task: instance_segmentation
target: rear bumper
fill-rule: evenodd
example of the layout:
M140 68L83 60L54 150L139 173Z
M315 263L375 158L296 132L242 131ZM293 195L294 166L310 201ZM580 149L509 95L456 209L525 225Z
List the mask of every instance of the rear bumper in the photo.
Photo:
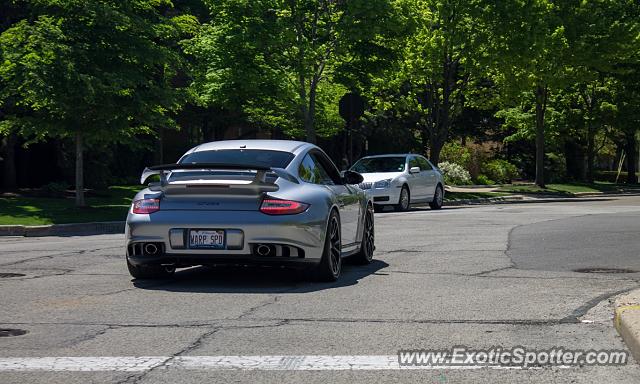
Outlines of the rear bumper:
M126 240L127 256L132 264L166 264L189 265L222 264L278 264L282 265L318 263L322 257L326 227L326 219L323 214L311 210L297 215L271 216L255 211L160 211L149 215L129 214L126 227ZM190 249L188 245L176 247L169 238L172 230L181 229L187 233L191 229L219 229L241 233L240 246L232 247L236 249ZM303 251L304 257L260 256L255 254L255 244L275 244L295 247ZM149 242L161 243L163 250L156 255L134 255L130 250L132 244Z
M298 267L303 268L309 266L316 265L319 260L302 258L267 257L252 255L234 255L212 254L177 254L161 254L157 256L134 256L128 255L127 257L131 264L136 265L170 265L178 267L184 267L200 265L246 265L269 266L279 266Z

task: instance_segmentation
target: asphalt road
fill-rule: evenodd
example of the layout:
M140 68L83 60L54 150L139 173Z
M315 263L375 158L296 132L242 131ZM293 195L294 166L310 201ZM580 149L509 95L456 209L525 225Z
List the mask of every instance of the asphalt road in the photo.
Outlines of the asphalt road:
M399 349L447 349L461 344L477 349L495 346L543 349L559 346L569 349L626 349L612 326L610 297L640 286L640 273L614 274L586 274L572 271L581 268L624 268L640 271L640 197L629 196L558 203L511 204L443 209L439 212L421 208L405 214L389 213L376 214L376 261L368 267L346 266L341 280L336 284L309 283L296 279L286 271L266 269L216 269L196 268L178 272L174 280L142 283L130 280L123 258L123 236L115 235L60 238L0 238L0 273L18 273L26 276L0 278L0 328L23 329L29 333L13 337L0 337L0 383L128 383L301 382L310 383L403 382L435 383L524 382L640 382L640 368L634 361L625 366L553 368L527 370L463 369L407 370L379 369L346 370L321 356L340 356L344 359L395 355ZM212 359L235 361L233 356L255 356L253 366L244 360L232 369L222 370L206 363ZM325 364L322 369L303 370L310 358ZM31 361L20 369L8 370L6 358L15 358L16 364ZM38 370L29 358L50 357ZM61 361L60 357L91 357L95 359ZM267 369L270 360L277 369Z

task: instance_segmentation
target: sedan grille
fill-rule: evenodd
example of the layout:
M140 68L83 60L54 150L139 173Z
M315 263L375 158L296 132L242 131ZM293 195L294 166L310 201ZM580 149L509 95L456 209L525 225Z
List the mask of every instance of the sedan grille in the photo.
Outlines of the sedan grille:
M359 184L359 187L364 190L371 189L372 187L372 182L364 182Z

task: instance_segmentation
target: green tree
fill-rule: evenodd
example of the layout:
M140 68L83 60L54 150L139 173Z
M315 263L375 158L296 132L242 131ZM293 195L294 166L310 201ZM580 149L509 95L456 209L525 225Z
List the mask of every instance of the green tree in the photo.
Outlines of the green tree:
M428 151L431 161L437 164L440 159L440 152L454 130L456 121L461 115L465 107L472 105L478 106L484 102L483 98L477 91L483 88L481 81L485 76L486 71L479 60L482 53L479 49L487 35L478 28L478 8L475 2L459 0L418 0L407 1L412 27L410 36L403 42L401 62L377 81L378 89L375 93L378 109L393 110L404 118L411 120L415 133L420 136L424 154ZM469 97L476 91L475 97Z
M615 104L617 108L616 119L612 122L622 137L622 142L626 153L627 169L627 183L635 185L638 181L637 177L638 151L638 134L640 131L640 63L627 68L628 72L623 75L618 76L614 84L615 94Z
M14 130L7 130L0 133L0 156L2 156L2 162L3 176L2 185L8 189L13 189L17 187L17 177L15 163L15 149L18 139L17 135ZM18 5L15 1L5 1L0 4L0 34L10 27L14 23L28 16L28 10L23 6ZM17 111L11 112L5 103L0 102L0 121L6 115Z
M75 141L76 163L76 205L84 206L83 152L94 143L131 143L138 133L150 134L159 127L175 127L170 114L181 106L182 93L172 85L172 79L181 64L180 54L166 45L180 34L180 25L161 15L161 10L171 6L170 1L154 0L122 1L113 0L34 0L29 2L34 16L14 24L0 35L0 105L12 112L4 116L0 124L1 131L17 130L31 141L52 137L69 137Z
M637 39L635 16L637 12L637 4L630 0L566 1L535 0L531 1L496 2L484 1L484 15L482 19L491 33L485 50L494 61L494 65L507 107L514 107L507 100L523 101L533 97L535 108L536 184L544 187L545 117L552 94L570 87L576 92L583 111L587 141L588 179L593 180L593 165L596 149L594 139L602 127L598 117L606 106L601 98L606 80L606 74L616 70L616 66L627 61Z
M568 47L563 26L557 15L557 3L547 0L502 2L482 1L483 14L482 21L489 33L484 50L489 64L495 69L494 78L502 92L503 105L510 109L522 103L522 99L533 98L536 155L535 183L544 188L545 120L550 93L564 82L565 59ZM520 103L510 103L513 99Z
M617 108L614 102L614 75L628 72L625 68L630 64L638 61L638 36L640 32L638 19L640 6L637 2L626 0L600 0L592 2L568 1L560 7L560 16L565 25L565 33L571 53L568 59L570 67L570 77L574 83L572 87L577 96L578 104L581 108L584 122L583 127L587 143L586 152L587 164L586 181L594 182L594 162L599 149L595 141L596 137L602 133L605 127L610 127Z
M303 134L309 142L315 142L318 131L317 123L328 119L333 124L338 123L335 104L346 89L341 87L336 75L352 80L346 74L350 69L362 67L362 63L380 62L378 53L386 51L385 43L391 31L401 28L396 19L396 4L390 0L363 0L343 1L321 0L209 0L213 20L194 42L193 54L199 55L205 66L202 78L196 85L207 101L237 108L270 125L291 126L300 120L304 128Z

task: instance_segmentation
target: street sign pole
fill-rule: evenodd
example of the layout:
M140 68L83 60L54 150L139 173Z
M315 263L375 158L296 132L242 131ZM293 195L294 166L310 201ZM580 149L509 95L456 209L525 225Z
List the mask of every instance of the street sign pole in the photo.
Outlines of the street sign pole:
M345 121L346 141L346 150L344 154L350 166L353 162L353 136L355 124L364 113L365 105L364 99L357 94L351 92L344 95L339 102L339 112L341 116Z

